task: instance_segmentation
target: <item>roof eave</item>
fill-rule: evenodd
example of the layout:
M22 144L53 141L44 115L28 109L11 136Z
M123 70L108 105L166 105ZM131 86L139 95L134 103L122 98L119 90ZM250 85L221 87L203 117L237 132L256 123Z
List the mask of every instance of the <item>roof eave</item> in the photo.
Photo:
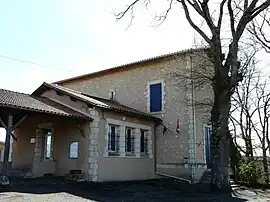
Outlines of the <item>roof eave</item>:
M61 116L61 117L74 118L76 119L91 120L92 122L93 118L85 116L77 116L67 115L59 113L54 113L43 110L39 110L31 108L21 107L19 106L7 105L0 103L0 107L4 107L8 108L21 110L23 111L27 111L41 113L52 115Z
M52 83L55 84L61 84L65 83L70 82L81 79L91 76L97 75L101 75L109 72L112 71L112 72L118 70L128 67L137 65L144 64L158 60L160 60L174 56L178 55L182 55L192 53L194 52L205 51L209 50L209 47L204 47L200 48L186 49L181 51L165 54L158 56L145 59L129 63L110 68L95 72L81 75L65 79L54 82Z

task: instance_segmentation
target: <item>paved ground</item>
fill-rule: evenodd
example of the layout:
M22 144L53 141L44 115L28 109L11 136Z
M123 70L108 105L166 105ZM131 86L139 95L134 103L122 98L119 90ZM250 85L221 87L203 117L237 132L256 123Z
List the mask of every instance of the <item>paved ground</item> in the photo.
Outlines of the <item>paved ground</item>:
M60 179L34 179L28 180L16 179L12 179L12 186L7 190L2 190L0 193L0 202L5 201L9 202L30 201L28 202L37 201L55 202L62 201L66 202L73 201L81 202L86 201L100 201L117 202L136 201L143 202L152 201L159 202L170 201L170 202L177 201L186 202L205 201L233 202L256 201L264 201L262 202L270 201L270 191L266 191L256 190L239 187L235 187L233 194L210 193L208 190L206 185L193 185L183 184L178 182L165 180L158 180L122 183L103 183L99 184L93 183L92 184L86 183L77 183Z

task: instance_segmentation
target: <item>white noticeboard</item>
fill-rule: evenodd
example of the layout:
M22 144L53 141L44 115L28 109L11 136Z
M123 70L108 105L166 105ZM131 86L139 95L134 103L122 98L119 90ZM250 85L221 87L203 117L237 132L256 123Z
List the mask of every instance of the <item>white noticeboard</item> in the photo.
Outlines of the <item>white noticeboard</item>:
M31 144L34 144L35 142L35 138L31 138L30 141Z

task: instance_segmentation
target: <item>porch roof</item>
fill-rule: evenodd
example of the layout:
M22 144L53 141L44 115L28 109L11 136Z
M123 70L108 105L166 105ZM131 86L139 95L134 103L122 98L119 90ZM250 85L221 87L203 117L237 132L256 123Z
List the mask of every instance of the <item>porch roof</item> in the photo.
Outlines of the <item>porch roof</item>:
M53 101L48 98L37 96L21 93L8 90L4 89L0 89L0 109L3 108L15 109L24 111L37 112L56 115L67 117L90 120L91 118L83 114Z
M56 84L51 84L44 82L39 88L34 91L32 95L38 95L42 94L45 90L52 89L57 90L55 91L61 92L67 95L75 98L84 102L100 108L102 108L114 111L131 115L139 117L146 119L150 119L159 122L163 121L162 120L156 117L155 117L148 113L143 112L119 103L119 102L95 96L90 95L82 92L73 90Z

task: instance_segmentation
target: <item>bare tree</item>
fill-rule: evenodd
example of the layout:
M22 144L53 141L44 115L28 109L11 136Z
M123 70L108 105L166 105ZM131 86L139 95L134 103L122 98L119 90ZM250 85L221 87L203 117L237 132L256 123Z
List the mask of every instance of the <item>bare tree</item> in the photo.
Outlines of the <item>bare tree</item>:
M234 142L240 152L244 154L248 160L253 160L254 153L253 150L252 136L253 128L252 121L257 110L253 99L253 95L256 88L260 73L256 66L257 63L254 57L256 50L253 55L247 54L246 57L246 62L242 63L245 66L241 68L246 69L243 81L236 87L235 92L232 96L232 103L230 121L234 131L233 136ZM244 140L245 148L238 144L239 139Z
M259 15L259 19L253 20L253 21L249 27L248 30L251 34L251 38L254 40L264 48L266 52L270 53L270 35L265 33L269 33L270 31L270 18L268 12L269 14L270 10L269 8L267 9Z
M242 36L248 25L260 14L270 6L270 0L223 0L217 1L219 9L215 9L216 4L207 0L168 0L168 6L164 12L157 19L162 22L166 19L169 13L173 7L174 3L179 3L184 11L186 19L190 25L205 41L209 46L209 57L214 67L214 75L211 80L214 96L214 102L211 113L211 120L213 129L211 138L212 170L211 185L215 188L225 189L229 188L228 167L229 159L228 142L229 120L231 105L231 97L234 92L235 88L238 84L244 78L240 68L241 64L239 60L239 43ZM130 12L133 17L133 13L134 7L141 2L147 6L151 3L150 0L133 0L124 10L117 15L117 19L120 19ZM227 9L230 30L229 45L224 44L222 37L222 31L226 25L225 12L225 4ZM194 19L193 13L196 13L205 23L208 30L201 29ZM219 13L216 15L213 13Z
M259 80L263 79L260 77L256 85L255 92L255 98L254 103L256 107L256 112L258 116L258 121L254 121L254 120L251 121L253 126L253 128L256 133L259 140L259 147L261 148L262 154L262 158L264 174L265 183L269 184L269 176L268 165L267 152L269 148L269 126L270 104L270 99L269 86L267 80L261 81Z
M252 160L261 161L261 159L263 164L264 178L265 182L269 184L269 177L268 164L267 153L269 149L270 144L269 137L269 125L270 105L270 101L269 84L266 77L256 67L256 62L253 61L248 68L247 74L244 79L239 85L236 89L234 94L232 97L232 109L231 122L233 126L234 130L234 141L238 149L241 153L245 155L248 161L254 161ZM238 144L239 140L243 140L245 145L244 147ZM254 153L258 155L258 150L262 155L262 159L257 156L255 158Z

